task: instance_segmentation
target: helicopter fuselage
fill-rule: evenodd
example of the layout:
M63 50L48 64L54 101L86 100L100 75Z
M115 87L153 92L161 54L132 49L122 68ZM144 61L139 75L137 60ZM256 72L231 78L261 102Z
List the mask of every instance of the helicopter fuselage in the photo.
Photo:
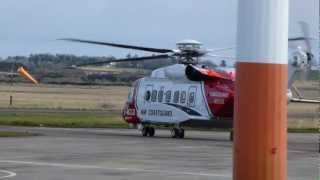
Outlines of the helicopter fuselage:
M123 113L123 117L126 122L133 125L141 124L146 125L172 125L176 126L187 125L198 126L231 127L233 114L234 90L234 82L221 79L200 81L192 81L187 79L184 74L175 74L174 72L170 72L170 68L166 70L166 78L161 77L156 73L152 76L139 79L134 83L125 106Z

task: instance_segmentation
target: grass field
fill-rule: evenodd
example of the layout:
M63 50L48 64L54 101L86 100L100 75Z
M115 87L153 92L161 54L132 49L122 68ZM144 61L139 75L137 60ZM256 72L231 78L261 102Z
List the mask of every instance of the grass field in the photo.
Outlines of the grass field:
M36 134L28 132L20 132L4 131L0 131L0 138L16 137L21 137L32 136L36 136L40 134Z
M0 124L3 125L24 126L41 127L53 127L76 128L129 128L128 124L124 122L118 114L100 114L98 115L90 113L45 113L23 112L14 113L12 112L0 112ZM317 125L318 121L311 121L308 119L292 119L289 121L288 132L318 132L318 127ZM0 137L3 136L1 130L0 132ZM220 129L216 129L220 131Z
M31 84L15 84L11 86L7 84L0 84L0 124L5 125L39 126L62 127L127 127L120 115L122 107L127 97L129 87L119 86L97 86L43 85L35 86ZM288 107L288 125L289 129L317 130L320 122L320 109L319 105L313 104L290 103ZM320 96L317 82L297 82L297 86L302 89L307 98L315 98ZM9 98L11 94L13 97L13 105L9 107Z
M23 112L14 113L12 112L0 112L0 124L5 125L28 126L35 126L58 127L81 128L124 128L129 127L121 118L118 114L104 114L82 113L84 112L76 113L71 112L63 113L45 113Z
M312 104L294 103L290 103L288 107L288 117L289 115L288 124L289 128L296 129L313 129L318 130L320 126L320 104ZM320 99L320 81L296 81L295 84L301 92L301 93L305 98L314 99Z
M14 108L51 109L67 109L90 110L94 109L105 110L120 111L126 99L128 92L129 87L121 86L72 86L66 85L62 86L58 85L43 85L21 84L14 84L12 87L8 84L0 84L0 108L6 108L10 107ZM13 106L9 106L10 95L14 96L13 97Z

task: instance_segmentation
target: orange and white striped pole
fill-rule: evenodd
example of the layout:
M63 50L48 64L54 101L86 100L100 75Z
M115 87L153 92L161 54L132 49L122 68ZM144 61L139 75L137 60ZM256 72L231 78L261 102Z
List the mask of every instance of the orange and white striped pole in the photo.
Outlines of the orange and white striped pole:
M237 50L236 85L234 134L235 132L234 145L234 161L233 180L287 180L287 99L286 95L287 91L288 38L288 0L240 0L238 15Z

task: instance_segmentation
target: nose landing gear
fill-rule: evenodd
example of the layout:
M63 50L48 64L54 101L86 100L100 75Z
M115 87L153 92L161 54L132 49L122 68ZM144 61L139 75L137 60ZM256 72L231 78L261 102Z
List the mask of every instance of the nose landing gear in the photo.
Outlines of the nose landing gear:
M143 137L144 136L148 136L153 137L155 134L155 128L153 127L152 127L147 126L143 127L141 131Z

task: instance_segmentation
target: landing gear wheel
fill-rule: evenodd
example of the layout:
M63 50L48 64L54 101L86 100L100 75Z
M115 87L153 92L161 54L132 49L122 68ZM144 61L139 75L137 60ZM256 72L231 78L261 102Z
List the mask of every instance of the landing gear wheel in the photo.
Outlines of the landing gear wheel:
M171 131L171 137L174 138L184 138L185 134L185 132L183 128L178 128L180 129L176 128L173 128Z
M148 135L151 137L153 137L155 133L155 128L153 127L149 127L148 130Z
M230 132L229 140L232 141L233 141L234 137L234 133L233 128Z
M184 138L185 134L185 130L182 128L180 129L179 130L179 138L182 138L180 139Z
M143 136L147 136L149 131L149 127L143 127L141 131L142 135Z
M179 129L175 128L174 127L171 131L171 136L172 138L176 138L179 137Z

